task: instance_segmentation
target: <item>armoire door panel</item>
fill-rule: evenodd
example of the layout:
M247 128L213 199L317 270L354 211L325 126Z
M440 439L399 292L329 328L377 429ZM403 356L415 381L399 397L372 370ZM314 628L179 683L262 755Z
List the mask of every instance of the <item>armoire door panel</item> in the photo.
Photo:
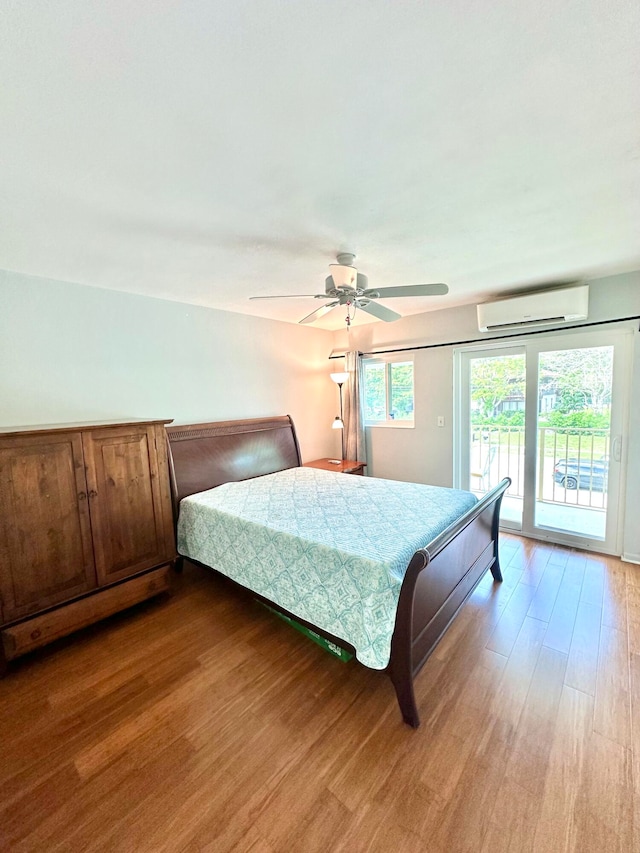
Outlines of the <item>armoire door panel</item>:
M9 621L45 608L95 588L96 582L81 436L79 432L53 435L14 437L3 442L0 451L0 586L3 603L3 621Z
M163 523L162 498L158 476L158 467L154 425L144 425L87 431L83 436L97 575L100 584L110 583L144 570L172 558L167 553Z

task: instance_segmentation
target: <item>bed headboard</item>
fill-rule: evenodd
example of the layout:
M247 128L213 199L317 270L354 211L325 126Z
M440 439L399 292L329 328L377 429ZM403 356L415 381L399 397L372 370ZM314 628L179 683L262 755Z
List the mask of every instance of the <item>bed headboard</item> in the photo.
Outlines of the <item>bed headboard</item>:
M299 447L292 419L287 415L266 418L171 426L166 429L169 441L169 461L175 511L182 497L212 488L226 482L235 482L301 465Z

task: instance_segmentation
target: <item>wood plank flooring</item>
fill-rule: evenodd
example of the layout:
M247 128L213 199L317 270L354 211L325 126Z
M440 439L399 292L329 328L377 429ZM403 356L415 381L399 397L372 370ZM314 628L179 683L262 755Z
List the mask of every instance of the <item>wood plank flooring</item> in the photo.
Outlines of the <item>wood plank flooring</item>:
M390 680L353 662L342 664L215 575L188 565L172 596L147 603L14 663L0 686L0 849L10 851L296 851L429 851L625 853L640 849L640 568L615 559L504 535L501 541L503 584L485 576L415 682L423 725L416 732L402 724Z

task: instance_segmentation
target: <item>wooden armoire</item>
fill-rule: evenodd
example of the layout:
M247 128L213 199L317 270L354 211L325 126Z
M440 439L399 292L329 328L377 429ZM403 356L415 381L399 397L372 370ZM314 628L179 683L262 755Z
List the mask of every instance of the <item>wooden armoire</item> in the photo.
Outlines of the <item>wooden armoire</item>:
M165 419L0 429L0 670L6 666L6 661L168 589L175 549L166 444Z

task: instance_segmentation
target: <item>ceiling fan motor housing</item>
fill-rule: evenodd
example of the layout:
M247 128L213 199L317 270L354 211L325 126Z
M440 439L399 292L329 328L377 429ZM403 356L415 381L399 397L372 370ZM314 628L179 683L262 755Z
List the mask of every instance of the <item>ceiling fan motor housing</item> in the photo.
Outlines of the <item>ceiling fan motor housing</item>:
M328 295L336 295L340 292L353 291L360 293L364 292L368 287L368 280L367 276L358 272L354 267L345 267L341 265L330 265L331 272L332 274L325 279L325 288ZM348 270L348 273L343 273L342 270Z

